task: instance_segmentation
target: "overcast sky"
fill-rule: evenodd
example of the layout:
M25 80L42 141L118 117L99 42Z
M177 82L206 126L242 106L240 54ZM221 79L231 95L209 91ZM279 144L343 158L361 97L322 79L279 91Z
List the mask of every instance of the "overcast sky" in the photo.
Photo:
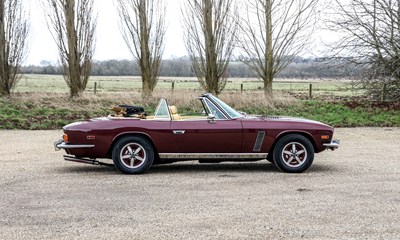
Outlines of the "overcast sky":
M119 20L113 0L101 0L95 2L95 7L98 13L98 22L96 34L96 47L94 59L98 60L119 59L132 59L132 58L121 35L119 28ZM52 37L47 27L45 17L38 0L33 1L26 1L30 12L30 22L31 28L29 46L29 51L26 58L25 64L34 64L38 65L42 60L58 62L58 54L56 46ZM187 55L182 38L182 27L180 19L180 0L168 0L167 11L167 17L168 27L166 35L166 44L164 54L164 58L169 58L173 56L177 57Z
M94 60L124 59L132 59L132 58L121 35L119 28L119 20L113 0L97 0L95 3L95 8L98 14L98 22L96 34L96 46ZM29 51L26 58L25 65L34 64L39 65L42 60L50 61L56 63L58 60L58 52L53 39L47 27L45 17L38 0L30 1L26 0L30 14L30 22L31 28L29 46ZM180 5L181 0L167 0L167 14L166 18L168 25L166 36L166 44L163 58L179 57L187 55L183 40ZM319 33L319 37L316 37L316 41L320 41L321 35L323 39L326 33Z

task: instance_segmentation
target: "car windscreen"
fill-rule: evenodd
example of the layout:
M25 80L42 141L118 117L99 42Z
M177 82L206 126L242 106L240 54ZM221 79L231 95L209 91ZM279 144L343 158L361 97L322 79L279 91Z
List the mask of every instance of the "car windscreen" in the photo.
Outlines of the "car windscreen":
M219 99L214 96L211 95L210 98L216 103L232 118L238 118L242 117L242 114L241 114L231 107Z
M204 102L206 105L209 113L214 115L215 117L215 119L227 119L227 117L222 113L220 109L213 104L209 99L204 98Z

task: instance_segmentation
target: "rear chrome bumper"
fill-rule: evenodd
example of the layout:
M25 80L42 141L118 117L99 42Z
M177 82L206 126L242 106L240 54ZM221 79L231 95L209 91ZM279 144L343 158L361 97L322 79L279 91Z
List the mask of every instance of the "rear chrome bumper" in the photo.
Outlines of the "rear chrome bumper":
M327 143L323 144L327 149L334 150L338 148L340 144L340 140L334 140L330 143Z
M91 148L95 147L95 145L85 144L81 145L77 145L69 144L60 139L61 140L57 140L59 141L54 142L54 147L56 151L63 149L68 149L85 148Z

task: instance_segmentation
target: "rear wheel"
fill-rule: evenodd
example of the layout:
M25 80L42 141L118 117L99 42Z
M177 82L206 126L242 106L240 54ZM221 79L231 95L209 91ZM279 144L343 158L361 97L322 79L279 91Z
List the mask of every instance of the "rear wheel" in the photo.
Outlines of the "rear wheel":
M314 157L314 149L312 143L305 137L301 135L295 134L285 136L279 140L275 146L273 153L273 156L275 164L280 169L286 172L293 173L299 173L304 171L308 169L311 165L313 161Z
M151 144L145 139L141 137L132 136L130 137L125 137L119 140L115 145L113 149L112 156L114 164L119 171L126 174L138 174L145 173L149 170L153 163L154 157L154 151Z

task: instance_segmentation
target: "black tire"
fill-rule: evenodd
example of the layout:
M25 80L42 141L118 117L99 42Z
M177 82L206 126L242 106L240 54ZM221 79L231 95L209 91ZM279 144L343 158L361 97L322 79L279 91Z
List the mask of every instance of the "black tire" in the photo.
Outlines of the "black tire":
M275 165L275 163L273 159L273 152L272 154L268 154L266 160L271 163Z
M285 172L292 173L300 173L306 171L311 165L313 161L314 157L314 148L311 142L305 137L301 135L296 134L293 134L282 137L277 143L273 151L273 156L275 164L278 168Z
M113 161L116 168L123 173L128 174L140 174L145 173L149 170L153 163L154 159L154 151L152 145L145 139L141 137L129 136L121 139L116 143L113 149L112 154Z

